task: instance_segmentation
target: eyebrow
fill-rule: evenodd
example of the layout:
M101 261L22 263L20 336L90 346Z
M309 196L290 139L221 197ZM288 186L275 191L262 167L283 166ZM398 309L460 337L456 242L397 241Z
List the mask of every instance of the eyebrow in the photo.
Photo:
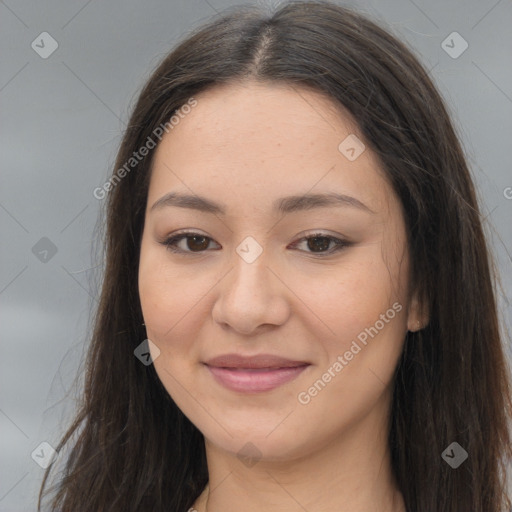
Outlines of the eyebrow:
M353 207L372 214L376 213L363 203L354 197L343 194L333 193L324 193L320 194L293 195L279 198L273 202L273 211L278 212L283 214L319 208L332 207ZM226 211L225 207L204 197L196 195L188 195L175 192L171 192L158 199L152 206L150 211L160 210L165 207L178 207L192 209L207 213L225 215Z

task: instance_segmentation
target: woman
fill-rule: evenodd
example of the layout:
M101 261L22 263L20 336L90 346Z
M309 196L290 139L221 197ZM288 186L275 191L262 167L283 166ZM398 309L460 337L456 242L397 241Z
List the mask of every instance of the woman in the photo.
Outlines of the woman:
M270 17L250 8L236 9L198 30L164 59L142 90L120 149L112 179L94 194L108 193L105 279L91 343L83 407L58 447L59 451L78 432L51 510L187 511L271 510L419 512L503 512L512 506L506 490L506 464L512 459L509 421L512 416L511 386L497 317L494 283L473 185L461 147L440 96L416 58L395 38L358 13L326 2L287 3Z

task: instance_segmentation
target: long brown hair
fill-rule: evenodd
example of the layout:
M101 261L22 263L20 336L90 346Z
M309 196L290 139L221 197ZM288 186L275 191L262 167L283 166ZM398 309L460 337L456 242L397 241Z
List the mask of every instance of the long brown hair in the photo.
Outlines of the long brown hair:
M403 207L412 269L412 284L419 292L430 319L428 327L408 335L396 371L389 438L393 470L409 512L501 512L512 507L506 488L506 464L512 460L511 435L512 402L511 383L497 314L495 274L483 233L482 220L467 163L444 103L424 68L401 42L357 11L325 2L288 2L270 15L254 7L232 8L196 30L161 62L141 91L116 159L115 175L133 155L188 99L214 85L248 79L313 88L347 109L357 121L366 143L378 158ZM120 511L185 512L209 482L203 436L181 412L162 385L152 365L142 365L133 352L146 337L137 286L139 255L153 151L111 184L106 206L105 273L88 356L83 401L74 421L57 446L58 452L75 438L50 509L67 512ZM453 442L457 442L470 456L455 470L440 455ZM49 471L42 482L38 505L39 511Z

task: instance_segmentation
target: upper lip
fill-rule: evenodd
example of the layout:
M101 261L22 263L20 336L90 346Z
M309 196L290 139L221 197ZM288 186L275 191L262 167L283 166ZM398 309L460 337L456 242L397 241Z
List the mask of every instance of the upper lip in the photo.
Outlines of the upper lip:
M262 354L251 356L244 356L237 354L225 354L209 359L205 364L209 366L228 368L255 369L262 368L275 368L296 367L310 364L305 361L292 360L278 356L267 354Z

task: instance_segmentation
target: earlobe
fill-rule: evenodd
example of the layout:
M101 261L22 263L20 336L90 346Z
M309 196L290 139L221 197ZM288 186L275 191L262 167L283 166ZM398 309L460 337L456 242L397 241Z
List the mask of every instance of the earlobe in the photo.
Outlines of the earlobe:
M418 321L412 322L412 326L410 321L409 323L408 321L408 331L413 332L414 332L418 331L422 329L421 321L420 320L416 320Z
M413 332L419 331L427 326L429 322L429 312L428 312L424 301L420 301L416 292L415 292L412 297L410 302L408 314L408 318L407 325L408 331Z

